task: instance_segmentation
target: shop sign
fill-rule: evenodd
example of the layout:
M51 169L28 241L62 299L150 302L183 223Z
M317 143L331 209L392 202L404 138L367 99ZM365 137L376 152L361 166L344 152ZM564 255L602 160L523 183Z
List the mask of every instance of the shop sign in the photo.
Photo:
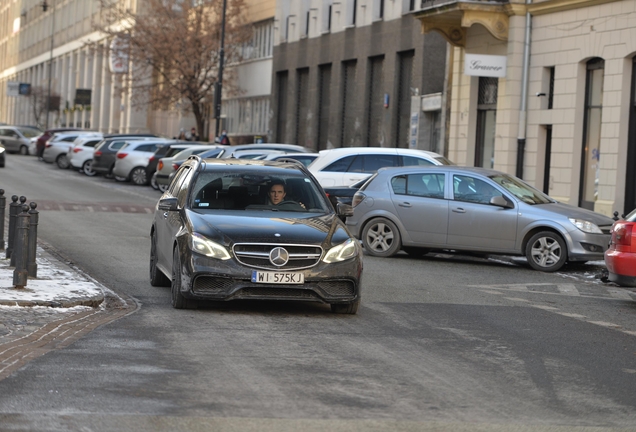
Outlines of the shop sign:
M465 54L465 67L464 71L465 75L487 77L506 77L507 57L505 56L483 55L471 54Z

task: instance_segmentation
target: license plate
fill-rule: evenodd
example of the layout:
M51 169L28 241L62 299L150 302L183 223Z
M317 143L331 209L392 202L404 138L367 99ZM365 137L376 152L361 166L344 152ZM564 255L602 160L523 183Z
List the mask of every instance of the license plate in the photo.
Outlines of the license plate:
M276 272L267 272L253 271L251 281L255 283L280 284L304 284L304 273Z

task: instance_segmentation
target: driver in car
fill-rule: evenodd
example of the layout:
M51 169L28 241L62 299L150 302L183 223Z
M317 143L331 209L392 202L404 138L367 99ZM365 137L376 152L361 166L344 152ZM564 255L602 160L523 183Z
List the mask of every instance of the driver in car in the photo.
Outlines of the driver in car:
M268 205L278 206L284 203L287 204L295 204L300 205L304 210L305 208L304 204L300 203L296 203L295 201L285 200L286 194L284 181L280 180L273 180L268 193L269 199Z

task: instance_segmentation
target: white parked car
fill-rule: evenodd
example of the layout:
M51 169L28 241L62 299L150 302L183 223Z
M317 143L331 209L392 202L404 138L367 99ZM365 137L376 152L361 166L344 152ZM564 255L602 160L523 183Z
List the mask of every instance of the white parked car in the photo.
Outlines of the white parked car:
M97 133L93 134L80 135L74 142L74 147L70 153L69 160L71 166L88 176L94 176L98 173L92 170L92 160L94 148L103 138L103 134Z
M97 133L93 131L79 131L74 131L59 132L52 135L50 139L46 142L44 151L42 156L44 161L48 163L56 163L59 168L66 169L70 167L69 158L68 156L74 145L74 141L80 136L93 135Z
M117 151L116 158L113 170L113 175L117 181L130 181L136 185L147 185L150 180L147 175L147 168L150 158L160 146L167 145L176 141L164 139L159 139L155 140L138 140L126 142L121 149Z
M386 167L444 165L453 165L453 163L443 156L434 152L414 149L370 147L348 147L320 151L318 157L307 167L323 187L349 186L369 177L379 169Z

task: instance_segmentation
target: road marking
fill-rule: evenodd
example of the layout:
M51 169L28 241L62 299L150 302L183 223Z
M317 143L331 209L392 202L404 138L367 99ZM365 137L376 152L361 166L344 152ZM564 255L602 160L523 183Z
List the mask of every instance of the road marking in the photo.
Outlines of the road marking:
M622 326L613 323L601 321L588 321L589 323L605 327L612 328L622 328Z
M582 319L586 319L587 318L586 316L574 313L572 313L558 312L560 315L572 318Z
M605 287L601 285L595 285L583 284L588 290L592 289L596 292L580 292L581 286L578 287L574 284L569 283L565 284L541 283L527 283L523 284L500 284L478 285L466 285L470 288L477 288L484 292L491 293L495 290L533 294L539 294L588 298L596 298L626 301L624 300L636 301L636 292L630 290L611 287L612 286Z
M549 306L539 305L532 305L533 307L548 311L557 311L560 309L558 308Z
M504 297L505 299L513 301L518 301L523 302L530 303L530 301L525 299L519 298L508 297Z
M573 296L580 296L580 294L576 287L572 284L557 284L557 288L559 292L565 294Z

